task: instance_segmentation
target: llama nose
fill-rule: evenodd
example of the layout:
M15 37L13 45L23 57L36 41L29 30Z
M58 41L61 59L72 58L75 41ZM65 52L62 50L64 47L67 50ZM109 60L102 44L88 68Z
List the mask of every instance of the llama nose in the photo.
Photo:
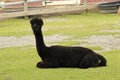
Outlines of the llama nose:
M33 27L36 28L38 26L35 24L33 24Z

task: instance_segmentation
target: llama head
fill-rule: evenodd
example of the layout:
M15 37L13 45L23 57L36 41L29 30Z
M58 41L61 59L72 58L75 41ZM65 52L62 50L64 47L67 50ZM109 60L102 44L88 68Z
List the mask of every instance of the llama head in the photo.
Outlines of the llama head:
M38 18L33 18L30 22L31 26L33 30L34 31L38 31L42 28L43 22L43 20Z

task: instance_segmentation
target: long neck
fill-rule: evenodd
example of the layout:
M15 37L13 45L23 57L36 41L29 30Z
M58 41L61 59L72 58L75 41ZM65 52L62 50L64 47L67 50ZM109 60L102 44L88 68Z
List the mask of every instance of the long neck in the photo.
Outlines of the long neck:
M43 37L41 29L40 31L36 32L38 31L33 31L35 35L36 43L36 45L37 51L40 57L43 57L44 55L45 50L46 46L45 46Z

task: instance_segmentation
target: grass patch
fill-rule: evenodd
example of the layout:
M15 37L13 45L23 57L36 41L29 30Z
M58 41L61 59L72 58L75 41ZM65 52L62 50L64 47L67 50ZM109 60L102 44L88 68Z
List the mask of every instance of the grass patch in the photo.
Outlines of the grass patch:
M87 48L94 50L104 50L99 46L84 46Z
M108 62L108 66L107 67L95 68L84 69L74 68L65 68L47 69L39 69L35 67L36 63L41 60L40 59L39 56L38 56L36 51L35 48L31 47L32 46L29 46L25 47L20 47L8 48L0 49L0 80L34 80L108 80L106 79L113 80L119 80L120 78L120 59L120 53L119 55L120 50L116 50L104 52L100 53L100 54L105 56L106 57Z
M32 34L32 31L30 27L29 20L23 19L8 19L0 21L0 36L20 36Z
M82 37L94 35L106 35L110 34L112 33L105 32L99 32L102 30L120 30L119 24L120 20L120 19L117 14L107 14L91 13L86 13L88 14L74 15L66 15L54 17L48 18L43 18L45 25L43 27L43 31L44 35L63 34L61 35L73 35L78 38L78 37ZM19 36L28 35L32 34L32 31L30 27L29 20L21 19L6 19L8 20L4 20L0 22L0 36ZM114 34L118 34L117 32L112 32L113 35Z
M47 23L45 26L45 27L52 26L49 28L49 32L43 32L48 35L50 34L54 34L58 33L56 34L71 35L75 35L77 37L81 37L94 35L98 35L111 34L111 33L104 32L100 32L100 30L112 30L110 29L115 30L113 29L117 30L120 29L118 24L119 24L120 18L119 20L118 15L114 14L105 14L91 13L87 13L89 14L75 15L67 15L59 17L57 18L59 19L54 22L56 23L48 22ZM58 21L62 18L62 19L66 19L62 21ZM119 33L115 33L115 32L112 34L117 34ZM109 18L112 17L111 19Z
M108 62L108 66L107 67L97 68L82 69L76 68L66 68L46 69L39 69L35 67L37 62L41 60L37 54L36 49L32 46L27 46L23 47L19 47L5 48L0 49L0 80L119 80L120 78L120 54L120 50L115 50L99 53L102 55L106 58ZM115 32L111 33L105 32L99 32L102 30L120 30L119 24L120 20L120 18L115 14L105 14L91 13L87 13L89 14L75 15L67 15L49 18L44 18L45 24L43 28L43 31L44 35L62 34L63 35L73 35L76 37L73 37L74 39L87 36L98 35L119 34ZM0 36L21 36L28 35L32 34L32 31L30 27L29 20L21 19L9 19L1 21L0 22ZM67 42L61 42L57 44L59 44L68 46L71 45L75 45L80 44L79 42L70 40L67 40ZM94 50L100 50L102 49L98 46L85 46L87 47Z
M69 46L73 46L80 45L82 43L76 40L74 40L70 38L70 39L60 42L57 42L58 45Z

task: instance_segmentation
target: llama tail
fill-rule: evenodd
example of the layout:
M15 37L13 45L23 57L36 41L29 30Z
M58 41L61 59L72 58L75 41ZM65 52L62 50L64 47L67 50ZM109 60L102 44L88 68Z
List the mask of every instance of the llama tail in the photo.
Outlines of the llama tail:
M106 66L107 61L106 60L104 57L98 54L97 55L100 61L99 64L99 66Z

